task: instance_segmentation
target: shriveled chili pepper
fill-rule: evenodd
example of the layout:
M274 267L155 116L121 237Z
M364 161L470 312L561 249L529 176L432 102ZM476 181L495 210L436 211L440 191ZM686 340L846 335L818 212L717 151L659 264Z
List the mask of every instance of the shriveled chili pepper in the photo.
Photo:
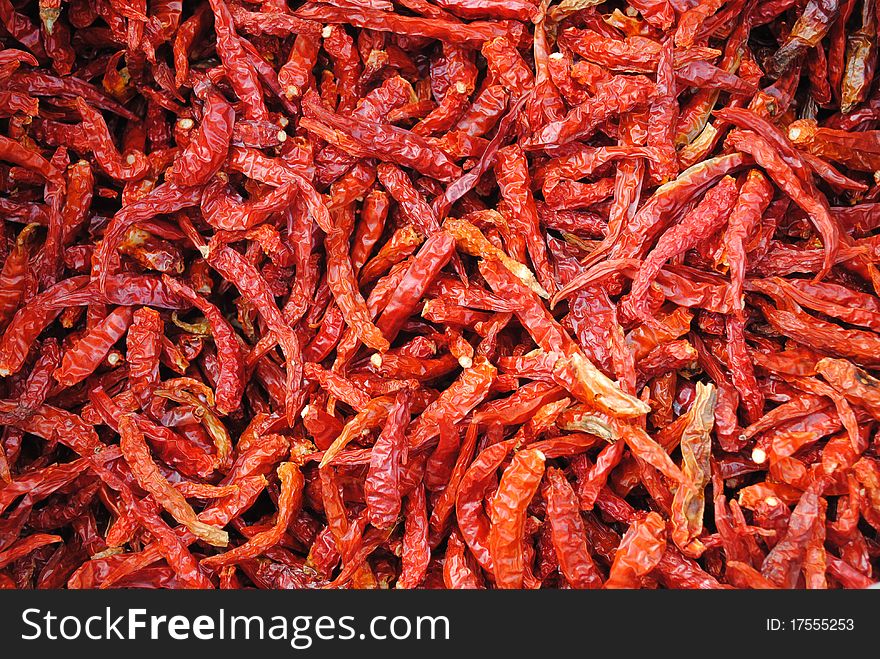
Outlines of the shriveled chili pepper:
M807 4L779 49L768 63L768 72L777 77L787 70L795 59L809 48L814 47L819 44L830 28L838 13L840 4L838 0L811 0Z
M281 537L287 530L289 524L298 511L302 501L304 481L299 469L293 462L283 462L277 470L281 485L278 501L278 511L276 520L271 528L256 534L244 543L225 553L206 558L202 563L207 567L214 569L222 566L236 563L244 559L258 556L268 549L276 545Z
M725 216L733 207L736 196L735 180L731 177L726 177L707 193L696 208L677 225L659 239L654 249L647 255L634 280L626 308L627 312L645 318L644 305L648 287L664 261L707 238L718 229Z
M357 287L348 250L347 239L351 226L348 213L336 212L334 225L326 237L328 260L327 281L341 310L346 321L362 341L371 348L382 351L387 350L389 344L387 339L373 322L366 304Z
M132 320L132 311L130 307L119 307L112 312L98 325L90 330L74 345L65 352L60 365L53 375L58 382L65 386L72 386L90 375L105 357L110 349L126 332Z
M609 577L604 584L604 588L639 588L640 579L657 565L666 551L666 530L662 518L655 512L651 512L643 519L638 519L633 522L621 540L611 567Z
M431 557L430 548L428 544L428 521L426 509L426 498L425 489L422 484L418 484L412 492L408 495L404 512L405 516L405 527L403 541L402 565L400 577L396 585L397 588L412 588L416 586L424 579Z
M309 115L301 121L301 125L355 156L369 156L410 166L426 175L435 176L441 180L449 180L460 174L460 169L445 154L433 147L423 138L411 132L394 126L368 123L362 120L333 113L322 107L314 94L308 93L303 99L304 111ZM322 124L330 130L321 129Z
M594 563L587 547L587 537L583 522L580 516L580 509L574 491L562 473L554 468L547 471L549 483L547 502L547 510L551 526L553 542L562 573L573 588L601 588L602 579Z
M419 447L438 435L440 419L454 423L462 419L487 396L498 370L483 358L477 358L470 368L464 370L454 383L432 402L412 424L408 432L412 449Z
M523 537L525 529L526 512L529 502L537 490L544 472L545 457L539 450L525 449L515 455L511 463L504 472L496 492L491 501L490 512L489 548L493 567L493 575L497 586L501 588L522 588L524 570L523 559Z
M629 77L615 76L605 83L600 84L595 95L573 109L562 119L545 126L533 139L529 144L530 148L563 145L575 140L589 137L596 129L599 122L611 115L629 111L638 105L646 103L654 85L645 78L640 76Z
M214 25L217 37L217 51L223 63L231 85L244 104L244 113L247 118L255 120L267 120L268 116L259 79L243 49L237 34L228 5L222 0L213 0L210 5L214 15Z
M715 393L711 386L705 386L700 383L697 387L695 398L688 413L687 423L682 432L680 443L683 459L683 470L686 480L677 489L673 503L671 538L687 555L699 556L704 549L698 537L702 531L704 505L704 491L710 479L711 430L714 419Z
M227 533L199 521L195 512L177 490L163 478L158 467L151 458L148 446L143 436L130 416L124 416L119 420L120 444L124 457L139 485L143 488L179 522L183 524L198 537L215 546L225 546L228 542Z
M387 303L377 322L377 326L388 341L393 341L406 319L411 315L424 292L451 257L454 251L454 239L445 231L439 231L427 239L410 262L406 273Z
M368 509L371 523L378 528L389 528L395 524L401 510L400 487L401 470L406 462L408 445L405 438L405 430L410 421L409 406L410 393L405 390L397 394L394 406L390 412L384 428L371 452L370 467L364 486L364 494Z
M517 24L511 25L496 21L475 21L465 25L460 22L439 18L428 18L412 17L374 9L347 7L335 7L316 4L310 5L306 4L296 12L298 16L312 20L334 23L346 23L363 28L438 39L455 43L481 43L495 36L516 35L519 31Z
M513 232L512 236L517 242L507 246L514 258L522 262L527 251L532 261L538 280L544 289L551 292L555 289L546 252L546 247L539 234L537 209L530 191L530 180L527 169L527 162L524 154L518 147L512 146L498 151L495 171L501 193L510 206L510 225Z
M215 384L217 410L222 414L228 414L238 408L244 388L243 362L239 343L233 328L218 308L199 295L188 286L178 280L165 276L163 281L169 290L192 303L205 317L209 324L217 352L218 368Z
M172 180L179 185L188 186L200 185L208 181L221 167L226 157L226 152L233 135L234 109L219 93L212 91L207 95L201 123L187 145L176 157L171 172Z

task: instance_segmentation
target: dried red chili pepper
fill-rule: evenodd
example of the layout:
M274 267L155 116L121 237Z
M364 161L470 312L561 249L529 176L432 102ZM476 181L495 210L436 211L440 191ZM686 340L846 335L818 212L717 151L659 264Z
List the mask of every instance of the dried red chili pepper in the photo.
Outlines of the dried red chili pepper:
M705 502L704 492L710 478L711 434L714 419L715 393L713 387L698 383L695 398L687 415L687 422L681 433L680 446L683 459L683 470L686 481L678 486L673 503L671 538L684 553L691 556L700 556L705 548L699 537L702 531Z
M433 282L435 278L453 255L455 242L449 234L443 231L438 231L426 240L409 263L407 270L397 287L387 302L384 309L377 322L377 326L388 341L393 341L408 317L412 314L425 291Z
M282 535L286 532L291 521L300 509L303 493L304 480L299 468L293 462L284 462L276 469L280 480L280 492L278 498L278 510L275 522L269 529L255 534L244 543L227 552L206 558L201 563L207 567L215 569L225 565L234 564L242 560L258 556L273 546L277 545Z
M189 301L204 314L210 328L217 352L218 370L215 380L215 394L217 410L222 414L233 412L239 406L244 387L243 361L241 355L241 348L234 330L219 309L180 281L164 276L163 281L170 291Z
M199 521L194 511L179 492L162 476L158 467L151 458L149 448L142 434L130 416L124 415L119 420L120 444L123 455L139 485L146 491L179 522L183 524L196 536L215 546L226 546L228 539L228 533Z
M604 585L605 588L636 588L640 586L640 579L658 565L666 550L666 529L663 520L657 512L650 512L642 519L635 520L624 535L616 552L609 576Z
M677 225L661 236L653 250L646 256L633 281L629 297L625 305L625 312L640 318L645 318L645 305L649 286L665 261L709 238L711 234L718 230L733 206L737 194L735 180L731 177L726 177L714 187L709 190L698 205Z
M547 472L549 483L547 502L547 511L550 522L553 542L560 568L568 583L575 588L601 588L602 579L590 555L587 545L587 537L577 500L574 491L562 473L556 469L551 469Z
M217 92L209 91L203 109L202 120L186 147L178 153L171 171L171 180L182 186L192 186L204 184L219 170L226 158L226 152L232 139L235 113L231 105Z
M61 384L69 387L81 381L93 373L112 347L127 331L132 319L132 311L130 307L118 307L96 326L88 330L86 334L65 352L60 365L53 374L56 380Z
M526 512L529 502L537 490L544 472L545 457L541 452L533 449L526 449L516 454L511 463L504 472L497 490L490 503L490 514L489 547L493 568L493 575L497 586L501 588L521 588L524 576L523 553L523 537L525 530Z
M424 579L431 557L431 552L428 543L428 524L425 489L422 484L418 484L412 492L408 495L404 512L405 520L401 573L396 588L414 588Z
M369 471L364 484L364 496L368 507L370 522L378 528L389 528L395 524L400 513L401 507L400 488L401 470L407 461L408 447L405 436L406 427L410 422L409 403L410 393L405 390L398 393L385 425L371 452Z

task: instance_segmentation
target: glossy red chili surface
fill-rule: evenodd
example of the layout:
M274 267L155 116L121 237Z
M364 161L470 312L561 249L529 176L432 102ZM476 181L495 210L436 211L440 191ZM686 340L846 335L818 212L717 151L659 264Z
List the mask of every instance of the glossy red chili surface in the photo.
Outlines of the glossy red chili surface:
M880 90L876 76L878 0L339 0L332 2L213 0L0 0L0 588L863 588L875 582L880 552L880 271Z

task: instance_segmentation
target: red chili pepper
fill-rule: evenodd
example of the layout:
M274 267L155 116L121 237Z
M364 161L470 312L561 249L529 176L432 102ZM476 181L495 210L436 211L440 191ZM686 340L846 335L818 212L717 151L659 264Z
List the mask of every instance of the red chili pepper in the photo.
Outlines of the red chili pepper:
M163 478L159 469L150 456L149 448L142 434L131 417L123 415L119 420L120 444L123 455L139 485L151 495L155 501L159 504L180 523L185 525L194 535L214 546L226 546L229 536L223 531L200 522L195 512L180 493L167 481Z
M454 252L454 239L444 231L439 231L428 238L410 262L405 274L387 303L376 325L389 341L393 341L406 320L412 313L426 290L433 282L438 273L447 263Z
M366 303L358 289L348 250L347 239L351 231L351 219L348 213L336 212L334 225L326 237L328 262L327 281L347 323L364 343L375 350L384 351L388 349L389 344L379 328L374 325Z
M402 567L400 576L396 584L396 588L412 588L417 586L424 578L431 559L431 552L428 543L428 524L425 489L423 485L418 484L412 493L408 495L405 508L405 527L403 539Z
M622 539L615 555L608 579L605 583L604 588L633 588L639 586L639 580L659 563L666 550L665 527L661 516L652 511L643 519L638 519L634 521Z
M219 370L215 382L217 410L222 414L229 414L238 408L244 388L244 376L240 345L233 328L223 316L219 309L180 281L164 276L163 281L169 290L190 302L203 313L209 325L216 349Z
M602 579L588 551L586 533L574 491L562 473L556 469L547 470L549 485L547 499L547 510L550 521L551 535L561 571L570 585L575 588L601 588Z
M300 125L355 156L369 156L411 167L428 176L434 176L441 180L450 180L460 173L460 169L441 152L432 146L423 138L411 132L394 126L370 123L354 117L346 117L331 112L322 107L313 93L304 95L303 105L306 115ZM329 131L322 129L322 125L328 126Z
M226 3L222 0L211 0L210 5L214 15L214 26L217 37L217 53L220 57L231 86L243 103L243 111L246 118L258 121L268 121L268 116L259 79L241 43L241 38L236 34L232 16Z
M390 32L417 37L426 37L456 43L467 43L480 44L495 36L516 36L521 33L521 24L496 21L475 21L465 25L457 21L452 21L442 18L428 18L412 17L370 8L338 7L316 4L306 4L295 12L299 17L329 23L346 23L363 28Z
M495 582L499 588L522 588L524 574L523 553L524 549L523 538L528 504L537 490L544 472L545 457L540 451L533 449L525 449L515 455L510 465L504 471L497 490L490 503L490 515L489 546Z
M232 138L234 118L235 114L231 105L217 92L209 92L205 104L201 123L185 148L177 154L171 172L172 180L177 184L183 186L193 186L205 183L218 171L226 158L226 152Z
M447 544L446 552L444 557L443 568L444 583L447 588L454 589L480 589L485 587L484 583L477 570L471 563L464 544L457 531L453 530L450 534Z
M244 543L225 553L205 558L202 564L212 569L236 563L244 559L256 557L277 544L301 506L303 493L304 479L299 469L293 462L284 462L276 470L281 483L278 501L278 514L273 526L269 529L255 534Z
M93 373L115 343L125 334L132 320L132 311L130 307L118 307L105 318L101 323L91 329L69 349L65 352L60 365L53 374L56 380L61 384L69 387L81 381Z

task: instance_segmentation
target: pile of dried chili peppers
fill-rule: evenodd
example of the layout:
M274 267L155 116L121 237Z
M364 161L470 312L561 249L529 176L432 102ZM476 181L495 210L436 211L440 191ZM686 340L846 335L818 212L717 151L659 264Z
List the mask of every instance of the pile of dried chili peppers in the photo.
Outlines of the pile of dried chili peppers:
M0 0L0 588L314 588L863 588L877 580L880 519L880 217L880 91L877 80L879 0L345 0L314 2L223 0Z

